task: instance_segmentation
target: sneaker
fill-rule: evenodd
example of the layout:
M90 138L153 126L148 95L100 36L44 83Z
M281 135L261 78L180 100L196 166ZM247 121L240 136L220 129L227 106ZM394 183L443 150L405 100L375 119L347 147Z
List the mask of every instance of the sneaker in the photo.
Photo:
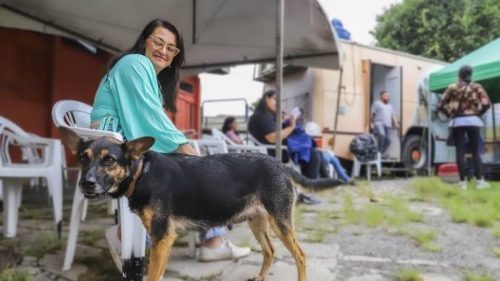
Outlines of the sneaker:
M208 262L224 260L229 260L242 258L248 256L251 252L250 248L244 247L238 247L234 245L227 239L222 239L222 243L219 247L215 248L211 248L203 247L200 248L200 253L199 260L203 262Z
M488 183L483 179L482 179L478 181L476 187L478 189L485 189L490 188L490 184Z
M356 184L354 180L355 179L350 178L349 180L345 181L346 186L347 185L356 186Z
M467 189L467 182L465 181L459 181L458 185L460 189L465 190Z
M116 267L121 273L122 271L122 263L121 246L121 242L119 238L119 232L118 234L119 229L118 225L114 225L112 226L106 230L105 235L107 241L109 246L109 250Z
M311 194L299 193L298 198L298 202L308 205L314 205L321 204L322 202L321 200Z

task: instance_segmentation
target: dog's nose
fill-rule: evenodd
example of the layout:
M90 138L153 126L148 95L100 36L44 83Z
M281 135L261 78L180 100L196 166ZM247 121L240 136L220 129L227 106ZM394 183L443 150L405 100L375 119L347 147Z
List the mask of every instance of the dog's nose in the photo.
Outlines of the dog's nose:
M95 177L87 177L89 178L85 178L85 180L83 180L81 184L84 189L89 190L93 190L96 186L96 181Z

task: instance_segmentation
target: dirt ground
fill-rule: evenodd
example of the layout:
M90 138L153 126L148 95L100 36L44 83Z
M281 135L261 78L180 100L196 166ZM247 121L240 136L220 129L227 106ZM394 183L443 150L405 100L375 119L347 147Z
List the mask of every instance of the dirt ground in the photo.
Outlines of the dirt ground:
M317 281L396 280L468 280L500 280L500 213L470 221L465 217L461 220L456 210L469 206L453 205L458 196L465 202L477 200L477 208L485 205L500 209L500 184L495 183L491 189L483 193L479 191L455 192L452 186L443 187L440 194L414 187L421 178L404 180L397 179L361 182L355 187L349 186L317 193L324 203L314 206L298 205L295 212L296 227L302 246L308 257L308 270L309 280ZM73 190L65 189L63 236L60 240L53 232L52 212L47 195L43 189L28 188L24 190L17 237L12 239L0 238L0 281L20 280L120 280L120 274L112 263L103 234L106 229L114 223L114 217L106 214L106 202L92 202L86 221L82 222L75 261L71 271L61 271L67 232L69 214ZM261 258L258 245L245 223L237 226L229 234L233 242L242 246L250 246L253 250L252 255L239 261L204 264L185 256L185 238L179 240L167 272L168 280L214 280L226 281L245 280L259 269ZM278 252L268 280L295 280L296 273L293 259L274 237ZM424 181L419 183L431 187L436 181ZM477 212L488 213L493 211L479 208Z

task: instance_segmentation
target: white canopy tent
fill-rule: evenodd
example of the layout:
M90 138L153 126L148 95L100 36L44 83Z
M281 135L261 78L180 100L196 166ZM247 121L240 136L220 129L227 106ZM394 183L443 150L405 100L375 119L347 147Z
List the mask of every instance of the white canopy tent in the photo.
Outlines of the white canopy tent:
M0 26L25 29L79 39L111 52L118 53L130 47L146 23L155 18L167 19L179 28L184 38L186 49L186 59L185 72L193 74L219 67L247 63L273 62L276 57L276 33L277 1L265 0L152 0L144 1L124 0L0 0ZM335 69L339 68L339 54L334 31L322 8L316 0L286 0L284 18L284 61L289 64Z
M0 26L25 29L77 39L114 53L122 52L131 46L146 23L155 18L167 19L177 27L183 36L186 50L186 63L183 71L184 75L195 74L226 66L249 63L277 62L277 92L281 93L283 60L286 64L331 69L340 69L340 54L334 30L320 4L315 0L149 0L145 1L125 0L0 0ZM281 142L276 144L277 159L281 159ZM281 95L278 96L277 111L281 111ZM277 124L281 124L281 115L277 114ZM277 134L281 136L281 126L277 126Z

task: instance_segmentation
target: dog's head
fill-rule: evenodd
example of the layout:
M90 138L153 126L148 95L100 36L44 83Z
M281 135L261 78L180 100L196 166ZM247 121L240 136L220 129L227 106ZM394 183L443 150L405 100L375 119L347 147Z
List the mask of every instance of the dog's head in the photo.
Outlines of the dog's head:
M73 131L65 127L59 127L59 132L63 142L77 158L81 168L81 177L79 183L79 187L85 198L89 199L99 197L108 194L113 197L118 197L124 194L128 186L121 187L120 184L126 179L133 176L134 170L133 163L141 157L154 143L154 138L150 137L143 137L131 141L123 142L118 141L112 138L104 137L86 141Z

